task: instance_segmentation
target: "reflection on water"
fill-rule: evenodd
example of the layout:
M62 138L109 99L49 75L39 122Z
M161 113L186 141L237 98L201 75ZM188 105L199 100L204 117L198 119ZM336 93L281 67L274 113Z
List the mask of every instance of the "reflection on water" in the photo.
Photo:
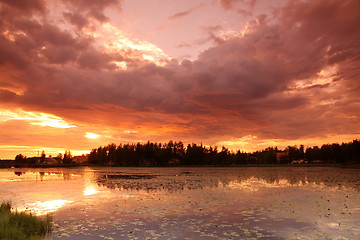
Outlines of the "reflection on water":
M87 186L83 192L84 194L84 196L93 195L100 192L101 191L96 190L95 187L91 186Z
M281 188L299 186L309 186L322 188L326 187L331 188L352 188L355 190L360 190L359 176L349 171L345 176L341 173L331 172L330 168L325 174L331 174L331 178L327 178L315 171L308 169L294 169L288 168L285 172L283 168L263 168L233 169L219 168L217 169L210 169L204 173L203 169L193 169L193 172L188 171L182 172L178 170L168 169L165 174L155 170L145 173L139 173L135 172L131 175L125 172L104 172L100 171L94 172L94 178L99 186L104 186L111 189L139 190L154 191L160 190L173 191L179 191L187 189L219 188L225 187L242 189L249 191L258 191L264 188ZM225 174L221 174L225 171Z
M26 173L24 172L14 172L15 175L20 176Z
M106 239L271 239L356 239L360 234L360 230L357 224L360 218L360 173L359 169L320 168L146 168L78 168L74 169L0 169L0 200L11 201L17 209L32 211L39 215L51 212L55 222L54 239L80 239Z
M38 215L45 215L53 212L59 209L64 206L68 203L72 203L74 201L60 200L49 200L51 201L47 201L43 202L39 201L33 203L29 203L27 208L17 208L18 211L30 211L35 213Z

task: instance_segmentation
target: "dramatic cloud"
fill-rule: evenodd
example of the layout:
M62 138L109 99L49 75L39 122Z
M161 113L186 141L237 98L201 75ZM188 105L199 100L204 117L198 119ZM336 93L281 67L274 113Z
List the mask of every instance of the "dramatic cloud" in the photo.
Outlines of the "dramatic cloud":
M13 13L20 12L24 14L28 14L30 15L37 12L40 13L44 13L46 9L46 1L42 0L1 0L0 2L2 5L3 3L2 8L7 9L5 8L9 7L13 8L11 12Z
M121 15L119 2L114 0L100 1L4 1L0 2L0 106L2 113L0 120L1 136L0 145L7 149L11 146L33 146L47 148L61 148L80 151L111 142L122 142L182 140L186 142L202 142L209 145L222 144L235 148L240 147L252 150L273 145L326 143L329 139L337 141L347 141L359 136L360 130L360 81L360 29L359 1L322 0L316 1L292 1L255 17L236 28L228 29L221 25L198 26L205 42L211 40L213 45L198 55L195 60L177 60L165 54L160 47L143 39L137 39L118 28L112 11L107 15L107 10L115 10ZM199 18L209 17L200 7L209 8L203 2L184 12L179 11L167 19L181 21L183 17L197 14ZM217 8L232 9L235 5L250 10L264 3L260 1L224 1Z
M85 14L85 16L94 18L99 21L104 22L108 21L109 20L104 13L104 10L109 7L119 7L119 1L117 0L104 0L100 1L96 0L79 0L75 1L69 0L61 0L66 3L68 8L74 13L76 12L80 12ZM80 14L76 16L72 15L72 19L76 24L77 26L84 19Z

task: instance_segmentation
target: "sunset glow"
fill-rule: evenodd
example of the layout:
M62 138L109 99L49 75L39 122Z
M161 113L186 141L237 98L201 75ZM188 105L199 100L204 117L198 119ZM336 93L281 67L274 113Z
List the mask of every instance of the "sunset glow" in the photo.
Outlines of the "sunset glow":
M360 139L360 61L358 55L360 44L359 16L360 2L356 0L343 1L337 0L300 1L296 0L275 1L219 0L214 1L194 0L175 1L157 0L151 2L144 0L72 1L64 0L0 1L0 159L14 159L19 152L30 157L44 150L48 154L56 155L67 150L73 154L86 153L102 145L126 143L182 141L185 145L189 143L201 143L207 146L225 146L231 150L254 151L273 146L283 147L303 144L307 147L335 142L340 143Z
M87 138L92 139L96 139L100 137L100 135L88 132L87 132L85 136Z
M117 28L108 23L102 26L102 36L108 36L105 41L104 46L107 52L111 54L117 54L121 55L125 52L127 53L127 57L131 59L146 60L162 66L170 59L162 50L153 44L148 42L135 39L130 39L123 33ZM118 63L122 66L127 62L123 61Z
M2 112L1 111L0 121L7 122L5 121L18 120L26 121L28 122L32 125L37 125L46 127L46 126L50 127L59 128L68 128L77 127L74 125L72 125L68 123L59 117L50 114L33 112L28 112L20 110L16 111L10 111L6 110Z

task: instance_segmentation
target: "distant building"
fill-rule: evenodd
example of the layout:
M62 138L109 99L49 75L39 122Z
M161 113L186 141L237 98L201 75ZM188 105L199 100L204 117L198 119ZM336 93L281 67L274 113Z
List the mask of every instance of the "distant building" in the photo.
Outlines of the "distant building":
M44 163L41 161L46 160L41 158L42 157L29 157L27 158L26 159L26 163L31 164L37 164Z
M83 155L79 155L81 156L74 156L72 159L73 163L77 163L79 164L87 162L88 160L87 156Z
M52 157L54 158L45 158L45 159L44 163L47 164L51 165L52 164L60 164L62 163L62 159L57 157Z

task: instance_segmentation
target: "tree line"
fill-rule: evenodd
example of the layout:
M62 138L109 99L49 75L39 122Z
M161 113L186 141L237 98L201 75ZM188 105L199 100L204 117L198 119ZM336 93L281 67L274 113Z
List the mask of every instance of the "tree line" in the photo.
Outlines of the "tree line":
M247 153L240 150L235 151L231 151L225 147L220 148L193 143L186 146L181 142L171 141L167 143L155 143L151 142L132 144L111 144L93 149L87 157L89 163L99 165L126 166L174 166L179 165L184 166L195 165L237 165L260 164L276 164L305 163L314 164L318 163L335 164L360 164L360 140L353 140L352 142L339 144L337 143L329 144L325 144L320 147L316 146L304 149L304 145L296 146L288 146L285 150L280 150L276 147L269 147L263 150ZM46 157L44 150L39 157L28 157L18 154L15 158L16 164L46 164L50 162L61 164L69 164L73 162L73 157L69 150L63 154L59 153L56 157Z
M72 156L70 151L66 150L64 154L59 153L55 158L50 155L47 157L44 150L38 157L28 157L21 154L16 155L15 159L15 163L18 164L29 164L33 165L40 164L48 164L50 160L51 162L55 164L71 164L73 159L73 156Z
M247 154L239 151L235 154L224 147L220 150L215 147L206 147L201 144L189 144L185 147L181 141L177 142L170 141L164 144L148 142L144 144L139 143L135 144L121 144L117 146L112 144L92 150L88 156L89 163L101 165L103 164L107 165L126 166L158 166L181 165L221 165L242 164L247 157Z
M239 150L234 152L224 147L220 149L211 146L207 147L201 144L188 144L186 147L181 141L177 142L170 141L164 144L148 142L143 144L139 143L135 144L111 144L97 148L92 150L88 156L89 163L100 165L127 166L162 166L185 165L235 165L258 164L278 164L301 163L352 164L360 164L360 140L353 140L352 142L339 144L325 144L320 147L310 147L305 149L303 145L298 146L289 146L284 150L280 150L276 147L270 147L263 150L250 153L243 152Z

